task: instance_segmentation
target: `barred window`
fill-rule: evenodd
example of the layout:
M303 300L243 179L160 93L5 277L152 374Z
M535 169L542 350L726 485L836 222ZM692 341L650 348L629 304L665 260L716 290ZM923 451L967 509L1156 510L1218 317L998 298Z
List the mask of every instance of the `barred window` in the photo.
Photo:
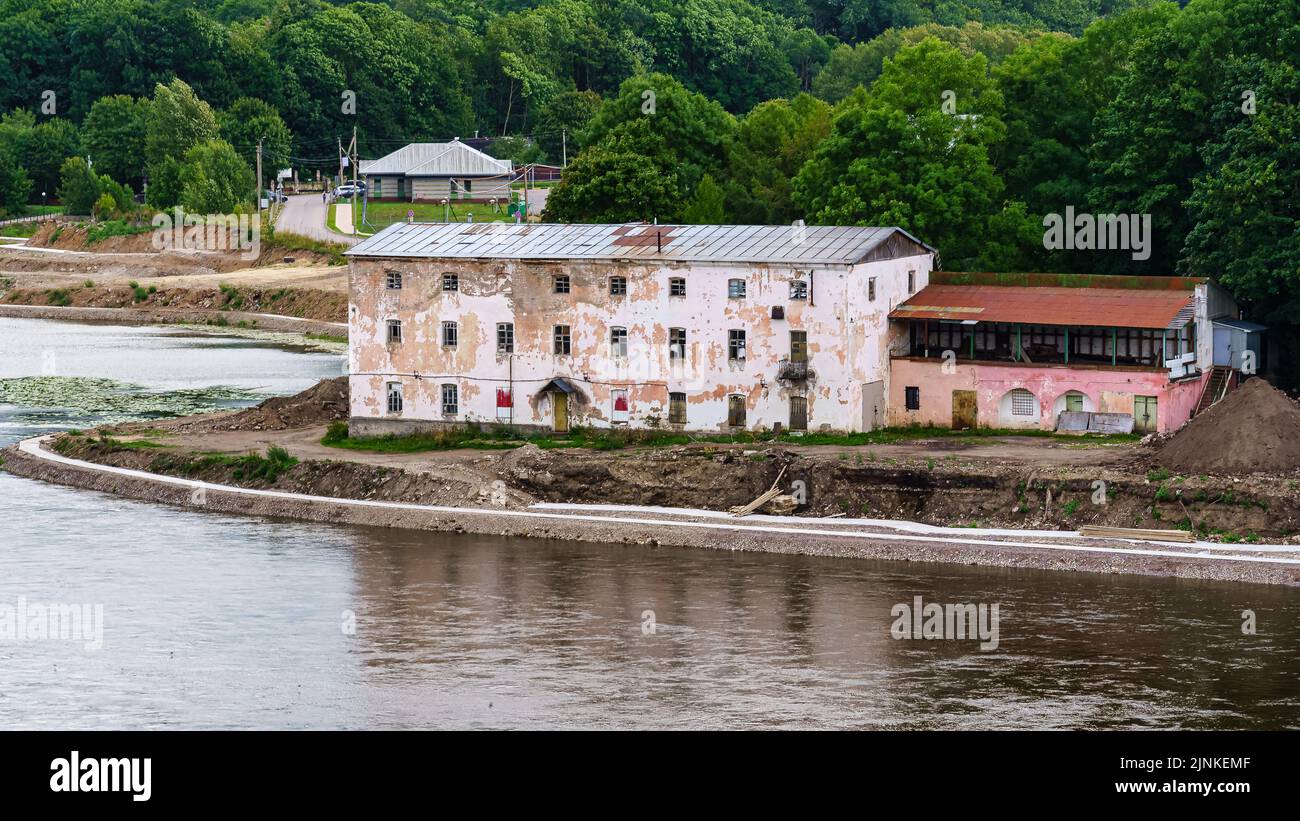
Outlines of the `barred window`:
M443 415L454 415L458 414L458 386L454 384L443 384L441 387L442 411Z
M497 349L499 353L513 353L514 343L514 332L513 323L497 323Z
M387 341L390 343L400 343L402 340L402 325L400 320L387 320Z
M1026 389L1018 388L1011 391L1011 411L1013 415L1020 416L1032 416L1036 415L1036 404L1034 395Z
M905 387L905 408L908 410L920 410L920 400L919 387L913 386Z

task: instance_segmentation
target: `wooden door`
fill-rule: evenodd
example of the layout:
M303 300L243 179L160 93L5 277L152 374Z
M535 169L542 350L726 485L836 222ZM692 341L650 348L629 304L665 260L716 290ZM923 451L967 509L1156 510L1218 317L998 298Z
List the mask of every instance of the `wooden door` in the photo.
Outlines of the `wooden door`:
M806 397L798 396L792 396L790 399L790 405L789 428L793 431L806 431L808 426L807 413L807 401Z
M569 430L568 415L568 395L562 392L551 392L551 399L553 411L553 428L555 432L566 432Z
M971 390L953 390L952 395L952 428L956 430L967 429L973 429L977 427L977 409L976 392Z
M1158 411L1158 401L1156 396L1134 396L1134 431L1141 433L1153 433L1157 431Z

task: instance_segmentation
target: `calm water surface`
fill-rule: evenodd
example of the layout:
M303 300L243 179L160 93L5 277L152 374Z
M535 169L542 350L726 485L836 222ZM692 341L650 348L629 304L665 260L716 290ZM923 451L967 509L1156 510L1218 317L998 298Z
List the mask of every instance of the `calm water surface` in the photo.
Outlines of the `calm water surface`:
M1103 727L1300 727L1300 596L1290 590L1253 585L744 554L421 533L250 519L147 504L0 475L0 609L28 602L103 604L104 648L57 640L0 641L0 728L832 727L891 728ZM0 319L0 378L40 375L52 360L59 375L107 377L165 391L231 384L268 393L290 393L340 371L341 357L183 331ZM973 642L899 641L890 638L890 608L917 595L929 601L1000 603L1002 640L997 652L981 653ZM59 409L0 406L0 442L94 421ZM1240 613L1255 610L1259 634L1242 636ZM654 612L655 634L643 635L644 611Z

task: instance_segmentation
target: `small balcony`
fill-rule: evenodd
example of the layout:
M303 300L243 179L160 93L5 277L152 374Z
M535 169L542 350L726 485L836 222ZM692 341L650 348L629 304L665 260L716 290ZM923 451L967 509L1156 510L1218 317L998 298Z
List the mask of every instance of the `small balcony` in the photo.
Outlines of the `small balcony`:
M811 372L807 360L794 360L786 358L780 360L777 377L779 381L796 382L803 382L809 379Z

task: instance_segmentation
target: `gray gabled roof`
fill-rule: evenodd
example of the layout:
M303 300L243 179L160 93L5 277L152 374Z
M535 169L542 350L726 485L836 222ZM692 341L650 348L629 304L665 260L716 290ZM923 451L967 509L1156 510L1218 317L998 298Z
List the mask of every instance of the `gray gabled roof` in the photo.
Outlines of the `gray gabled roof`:
M896 227L766 226L724 225L653 225L637 223L619 225L479 223L396 223L345 252L352 257L522 259L614 259L754 263L822 264L850 264L931 253L935 250Z
M377 160L362 160L359 165L359 172L366 175L445 176L486 176L507 174L512 171L512 163L508 160L500 160L475 149L457 139L450 142L434 143L411 143Z

